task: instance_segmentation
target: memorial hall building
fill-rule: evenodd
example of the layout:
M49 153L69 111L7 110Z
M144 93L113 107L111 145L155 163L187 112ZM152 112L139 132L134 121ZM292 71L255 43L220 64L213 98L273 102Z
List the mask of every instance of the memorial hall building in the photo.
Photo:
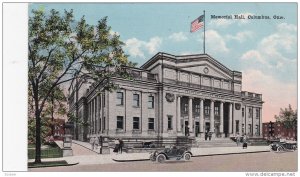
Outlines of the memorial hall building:
M251 137L262 137L262 107L263 103L261 94L251 92L242 90L242 73L238 71L234 71L228 68L207 54L184 55L178 56L159 52L139 68L127 68L135 78L132 80L115 77L110 80L119 87L111 92L103 89L108 82L104 79L96 83L89 84L79 81L75 83L75 89L70 89L69 104L70 112L77 116L82 123L75 124L76 138L85 142L89 137L97 136L95 137L103 136L112 138L133 139L137 140L142 139L154 140L158 138L166 139L186 136L196 139L204 139L204 133L211 133L213 138L223 138L234 136L238 133L241 135L245 134Z

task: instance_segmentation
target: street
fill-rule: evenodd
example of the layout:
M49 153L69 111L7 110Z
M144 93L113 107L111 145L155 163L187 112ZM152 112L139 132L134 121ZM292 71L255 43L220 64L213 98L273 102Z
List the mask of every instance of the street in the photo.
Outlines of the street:
M287 152L277 153L273 152L251 153L246 154L224 155L207 156L197 157L193 157L189 162L181 161L168 161L164 163L160 164L155 162L146 161L136 162L122 162L110 164L84 165L80 165L60 167L38 168L29 169L29 171L50 172L48 171L67 172L82 171L105 172L158 172L162 171L167 172L232 172L249 172L253 171L260 172L285 172L283 171L293 172L297 171L297 166L298 150L293 152Z

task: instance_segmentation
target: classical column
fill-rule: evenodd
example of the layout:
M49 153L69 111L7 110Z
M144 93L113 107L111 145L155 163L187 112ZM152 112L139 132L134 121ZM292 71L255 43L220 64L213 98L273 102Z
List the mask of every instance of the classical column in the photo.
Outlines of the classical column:
M232 134L232 103L230 103L229 108L229 135Z
M262 137L262 129L263 131L262 122L262 108L259 108L259 112L260 116L259 114L260 118L259 116L259 123L260 121L259 127L260 137Z
M232 120L233 124L233 129L232 127L233 131L234 132L232 132L235 137L236 131L236 120L235 116L233 116L232 116L233 122ZM235 109L234 107L236 106L234 104L236 103L232 103L233 108L232 113L232 115L234 115L234 113L233 113Z
M193 132L193 126L192 111L192 102L193 98L191 97L189 97L189 110L188 114L189 120L189 131L192 132Z
M210 109L210 132L214 132L214 100L211 100Z
M200 121L199 125L200 123L199 127L200 125L199 129L200 127L200 132L203 133L204 131L204 118L203 111L204 107L203 109L203 104L204 100L202 99L200 99Z
M223 130L224 125L223 114L223 104L224 104L221 100L220 105L220 132L221 136L223 136L224 128Z
M181 119L181 98L179 95L177 98L177 132L180 132L181 130L181 121L180 123Z

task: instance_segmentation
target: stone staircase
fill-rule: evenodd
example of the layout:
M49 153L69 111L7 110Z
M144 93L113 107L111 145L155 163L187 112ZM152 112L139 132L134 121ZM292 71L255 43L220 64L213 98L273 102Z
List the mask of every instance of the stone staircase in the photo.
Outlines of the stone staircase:
M248 142L250 146L267 146L269 144L267 140L266 139L257 137L257 138L252 137L248 139Z
M205 148L214 147L235 147L237 146L236 143L229 138L215 138L210 141L208 140L206 141L202 139L196 139L195 142L194 146L197 147Z

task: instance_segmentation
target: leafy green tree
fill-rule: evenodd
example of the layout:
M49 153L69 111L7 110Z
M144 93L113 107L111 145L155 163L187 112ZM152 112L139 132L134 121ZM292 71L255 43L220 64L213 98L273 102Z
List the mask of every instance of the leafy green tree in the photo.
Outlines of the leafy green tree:
M288 107L289 108L280 109L280 111L279 115L276 115L274 116L276 121L281 122L282 122L285 128L288 129L292 129L296 132L295 133L297 139L297 110L293 110L290 104Z
M47 13L42 10L32 10L29 19L28 51L29 53L28 58L29 74L28 72L29 91L33 101L33 111L36 127L35 131L36 139L36 150L35 163L41 163L41 124L42 114L52 94L54 89L58 87L62 84L82 76L90 79L97 80L100 78L108 78L116 76L129 77L121 66L128 66L134 63L129 62L122 48L124 44L116 34L111 35L111 27L107 25L107 17L100 19L97 25L93 26L88 24L83 16L77 23L74 19L73 11L65 11L63 14L53 9ZM110 67L109 73L105 68ZM108 87L112 84L108 82Z

